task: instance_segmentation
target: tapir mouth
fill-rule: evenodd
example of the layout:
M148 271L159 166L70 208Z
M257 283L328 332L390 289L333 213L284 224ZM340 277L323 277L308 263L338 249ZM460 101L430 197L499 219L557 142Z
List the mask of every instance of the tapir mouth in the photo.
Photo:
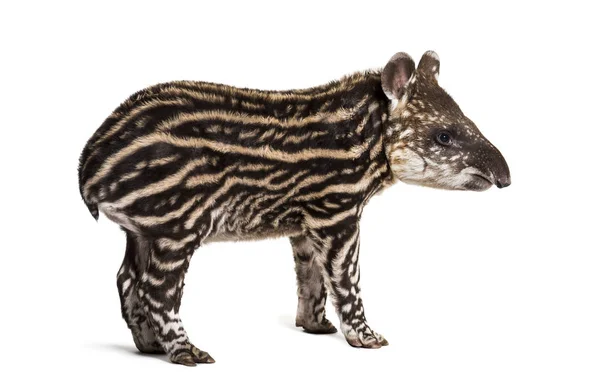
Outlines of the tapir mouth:
M492 180L488 177L482 174L476 173L472 173L470 174L482 181L484 181L491 185L493 185L494 184Z
M488 189L495 184L494 183L489 176L484 175L479 173L467 173L473 178L464 185L467 190L479 191L483 191Z

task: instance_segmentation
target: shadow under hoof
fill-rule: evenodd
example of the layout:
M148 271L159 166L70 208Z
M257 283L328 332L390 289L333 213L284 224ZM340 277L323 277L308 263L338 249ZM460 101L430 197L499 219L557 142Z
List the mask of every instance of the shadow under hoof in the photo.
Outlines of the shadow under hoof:
M332 334L337 333L337 329L333 326L321 328L313 329L309 329L303 326L300 327L302 327L304 332L310 334Z

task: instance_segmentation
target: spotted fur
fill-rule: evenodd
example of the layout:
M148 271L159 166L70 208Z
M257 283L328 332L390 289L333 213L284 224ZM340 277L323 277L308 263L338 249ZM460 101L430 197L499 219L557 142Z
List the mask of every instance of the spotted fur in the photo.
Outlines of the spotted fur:
M383 70L357 73L319 87L287 91L259 91L203 82L181 81L156 85L136 93L115 110L88 141L80 158L79 177L81 196L96 220L100 211L123 228L127 235L127 251L117 279L123 314L139 350L148 353L166 352L173 362L189 365L214 362L213 358L190 343L179 316L184 277L194 250L207 242L290 237L298 282L298 311L295 324L312 333L331 333L337 330L325 316L325 300L329 294L340 319L341 330L351 346L377 348L388 342L367 325L359 285L359 220L366 202L376 193L398 180L441 188L481 190L496 182L499 186L511 183L504 158L481 134L437 83L439 61L434 53L427 52L416 69L408 54L396 54ZM434 137L441 130L453 134L453 143L440 145Z

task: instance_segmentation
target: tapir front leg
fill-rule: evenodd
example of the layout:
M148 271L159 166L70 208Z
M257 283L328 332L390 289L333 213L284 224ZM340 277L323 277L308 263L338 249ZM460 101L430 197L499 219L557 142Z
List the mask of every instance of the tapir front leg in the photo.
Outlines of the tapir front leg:
M319 259L324 271L324 281L340 320L341 329L348 343L355 347L378 348L389 344L384 338L369 327L366 320L360 290L359 280L360 276L358 260L359 254L359 231L358 220L351 222L347 220L330 227L311 231L311 237L320 250Z
M301 327L308 333L323 334L335 333L338 331L325 316L325 308L327 293L324 282L323 274L323 270L317 259L318 250L314 246L313 242L306 236L296 236L290 238L294 255L297 283L298 305L296 319L296 326Z

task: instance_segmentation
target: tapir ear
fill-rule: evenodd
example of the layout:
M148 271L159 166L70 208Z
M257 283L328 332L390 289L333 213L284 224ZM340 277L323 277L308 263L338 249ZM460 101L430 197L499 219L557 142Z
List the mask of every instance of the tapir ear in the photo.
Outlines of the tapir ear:
M419 63L418 67L418 71L424 75L424 76L433 78L436 82L439 74L440 63L439 56L435 52L430 50L424 53Z
M397 101L408 95L410 80L414 73L415 69L415 64L412 58L408 54L401 52L394 55L389 61L384 68L381 75L381 81L383 90L388 98L393 101Z

